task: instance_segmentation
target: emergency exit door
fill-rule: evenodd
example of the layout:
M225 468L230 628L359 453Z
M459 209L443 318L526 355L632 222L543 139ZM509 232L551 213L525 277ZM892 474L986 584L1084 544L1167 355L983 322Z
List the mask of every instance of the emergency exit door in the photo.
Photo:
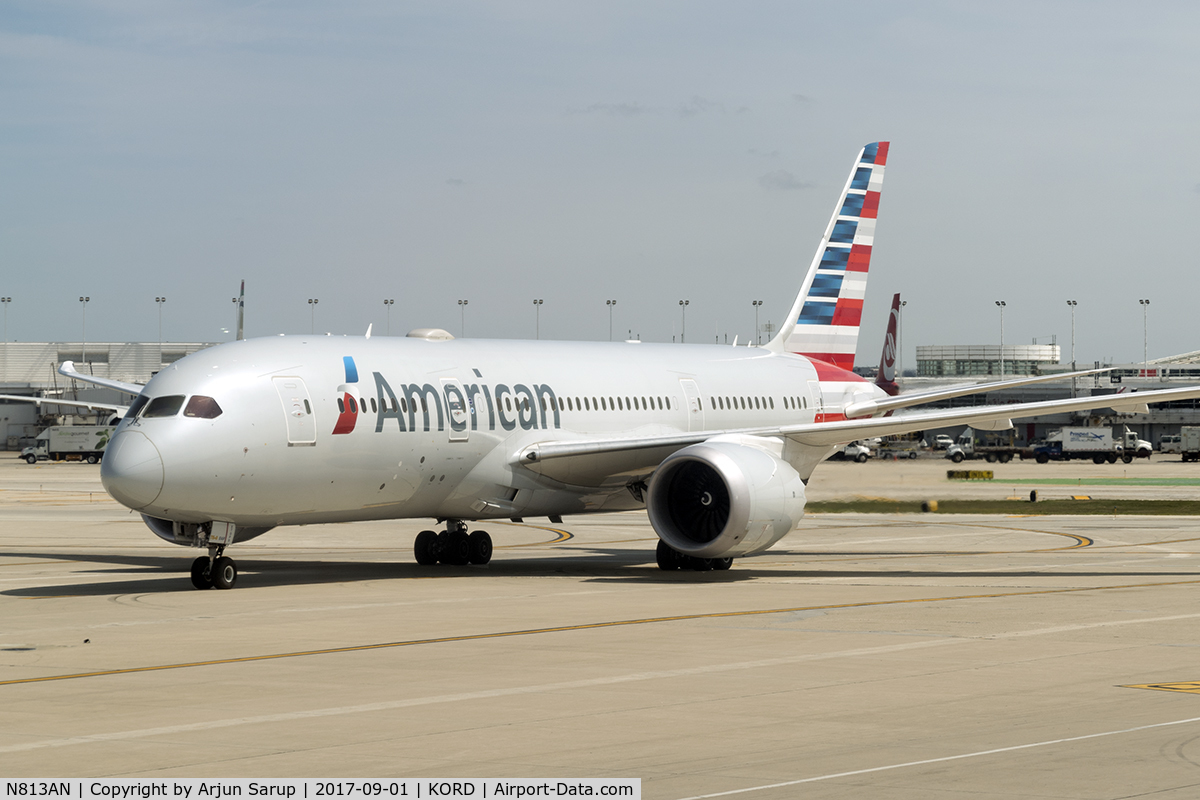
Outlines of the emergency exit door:
M277 377L273 381L281 401L285 416L287 429L288 446L314 446L316 442L316 433L315 420L310 397L305 384L299 377Z

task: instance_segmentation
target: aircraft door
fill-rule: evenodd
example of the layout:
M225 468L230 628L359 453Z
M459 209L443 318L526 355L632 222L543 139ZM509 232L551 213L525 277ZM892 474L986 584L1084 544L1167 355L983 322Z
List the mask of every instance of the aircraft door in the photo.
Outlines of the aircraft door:
M817 381L808 381L809 395L811 399L810 401L814 412L814 421L823 421L824 413L823 395L820 382L818 379Z
M460 382L456 379L442 378L441 383L449 419L447 428L449 441L467 441L469 436L471 416L466 395Z
M686 401L688 425L688 431L694 431L704 430L704 415L701 395L697 383L690 379L681 379L680 382L684 392Z
M273 381L282 403L287 426L288 446L314 446L316 442L316 429L311 400L304 381L300 377L276 376Z

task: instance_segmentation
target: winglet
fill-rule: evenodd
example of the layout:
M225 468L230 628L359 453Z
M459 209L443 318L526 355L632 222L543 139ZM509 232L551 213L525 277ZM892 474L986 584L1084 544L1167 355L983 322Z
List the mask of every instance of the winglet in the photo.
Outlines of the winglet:
M773 351L797 353L826 362L845 370L851 370L853 365L884 171L889 149L889 142L874 142L861 150L789 314L776 337L766 346Z

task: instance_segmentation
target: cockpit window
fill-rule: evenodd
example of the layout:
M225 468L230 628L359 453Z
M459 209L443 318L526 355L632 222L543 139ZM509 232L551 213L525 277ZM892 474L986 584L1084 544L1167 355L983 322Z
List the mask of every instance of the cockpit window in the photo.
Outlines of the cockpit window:
M190 398L184 411L184 417L190 417L208 419L212 419L221 415L222 410L216 401L210 397L196 395Z
M179 411L183 404L184 399L184 395L171 395L158 397L151 400L144 413L142 418L148 418L171 417L176 415Z
M129 408L125 417L125 419L132 419L136 418L140 411L146 406L149 401L148 397L144 395L138 395Z

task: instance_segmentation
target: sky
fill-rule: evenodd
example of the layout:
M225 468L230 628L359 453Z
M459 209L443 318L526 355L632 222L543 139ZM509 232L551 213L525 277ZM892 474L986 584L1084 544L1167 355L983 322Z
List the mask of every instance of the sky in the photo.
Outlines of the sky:
M247 336L316 332L401 335L414 327L444 327L456 336L606 340L634 336L650 341L748 341L758 321L777 324L790 307L860 146L879 139L891 141L857 362L876 365L893 292L905 298L902 365L915 366L914 346L1000 343L999 300L1004 300L1004 343L1057 342L1070 361L1070 299L1076 300L1077 361L1140 362L1145 328L1150 359L1199 349L1194 238L1200 201L1199 5L1193 3L709 2L235 2L231 0L7 0L0 8L0 294L6 297L6 336L17 341L144 341L170 341L220 341L232 338L234 294L245 279Z

